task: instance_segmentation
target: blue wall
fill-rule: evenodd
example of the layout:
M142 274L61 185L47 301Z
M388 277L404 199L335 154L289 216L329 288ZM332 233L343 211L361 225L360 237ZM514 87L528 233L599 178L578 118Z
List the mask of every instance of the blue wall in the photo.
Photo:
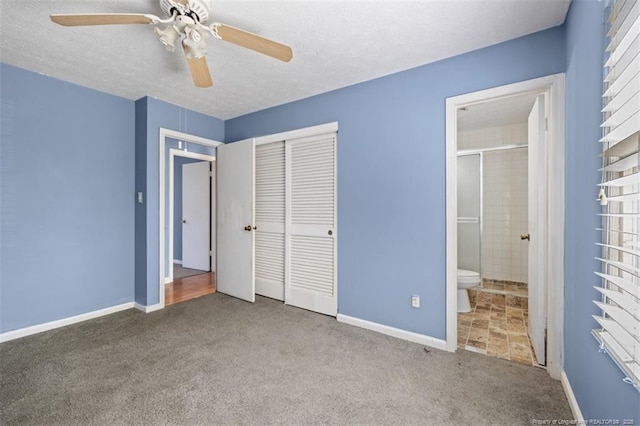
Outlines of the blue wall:
M136 135L136 151L145 155L144 159L136 157L136 172L138 176L144 176L146 180L144 184L145 204L139 207L145 210L143 221L136 230L136 248L144 246L146 251L145 257L137 257L137 262L143 263L146 258L145 273L136 274L136 302L149 306L159 303L158 289L160 280L159 263L159 128L165 128L223 142L225 135L224 121L149 97L137 101L137 111L146 110L146 118L136 117L137 122L144 123L147 132L139 131ZM167 144L165 155L166 170L168 170L169 149L178 147L177 141L171 140ZM165 238L165 271L167 271L171 263L168 258L168 238ZM168 201L165 205L165 216L168 222ZM193 146L193 150L202 151L201 147ZM143 255L142 250L136 254ZM164 182L168 182L166 174ZM164 196L168 196L168 189Z
M599 283L592 271L599 270L600 264L593 259L601 254L594 243L599 241L599 235L594 229L601 225L597 215L601 209L595 199L600 176L596 170L601 166L598 155L602 147L598 141L602 135L599 126L601 119L604 34L603 25L603 2L585 1L573 1L566 22L567 39L566 86L566 203L565 240L567 244L565 255L565 318L564 322L565 348L564 367L585 419L635 419L635 424L640 424L640 395L633 387L622 382L623 374L606 354L598 353L598 344L589 332L598 326L591 316L600 312L591 300L599 299L598 293L591 287Z
M202 161L195 159L183 157L175 157L174 160L174 243L173 260L182 260L182 165Z
M0 333L72 316L132 301L134 272L134 102L7 65L0 63L1 120L0 169L1 190L0 231Z
M443 339L446 335L445 270L445 99L452 96L565 71L564 28L558 27L504 43L385 77L226 121L226 141L231 141L295 129L333 121L339 121L338 150L338 257L338 311L343 314ZM421 309L412 309L409 302L412 294L422 295Z
M143 192L143 203L136 202L135 207L135 255L134 300L141 305L146 305L146 293L147 271L146 263L147 257L146 197L147 179L146 172L147 142L147 98L143 98L135 102L135 189L136 197L139 192Z

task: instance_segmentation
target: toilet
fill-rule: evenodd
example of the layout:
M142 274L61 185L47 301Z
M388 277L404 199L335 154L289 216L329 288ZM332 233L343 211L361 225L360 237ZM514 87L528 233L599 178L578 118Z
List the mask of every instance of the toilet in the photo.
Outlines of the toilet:
M481 282L480 275L478 272L461 269L457 269L457 312L471 312L471 307L467 290L468 289L478 286Z

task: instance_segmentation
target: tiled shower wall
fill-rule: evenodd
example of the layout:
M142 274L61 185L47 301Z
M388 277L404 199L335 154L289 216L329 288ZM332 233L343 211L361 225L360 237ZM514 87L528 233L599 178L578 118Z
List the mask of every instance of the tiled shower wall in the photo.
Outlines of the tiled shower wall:
M527 283L527 270L528 242L520 239L520 235L528 233L528 224L527 203L528 199L527 180L528 171L527 148L483 152L483 211L482 258L482 278ZM478 149L506 145L527 144L527 124L523 123L513 125L461 132L459 136L459 149Z

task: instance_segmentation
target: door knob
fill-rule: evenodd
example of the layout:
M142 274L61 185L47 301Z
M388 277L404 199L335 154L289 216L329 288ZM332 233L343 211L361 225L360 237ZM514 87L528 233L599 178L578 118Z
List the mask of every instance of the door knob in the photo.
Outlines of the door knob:
M521 234L520 236L521 240L529 240L530 242L530 234Z
M245 232L246 231L250 231L252 230L252 226L250 225L248 225L244 227Z

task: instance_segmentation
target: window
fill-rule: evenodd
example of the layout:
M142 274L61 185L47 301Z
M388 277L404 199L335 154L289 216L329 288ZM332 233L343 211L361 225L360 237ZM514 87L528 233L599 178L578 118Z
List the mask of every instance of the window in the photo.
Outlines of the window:
M605 63L603 91L603 153L602 183L598 197L602 206L602 244L601 271L595 273L601 278L601 285L596 287L602 298L594 302L601 310L601 314L594 317L601 327L591 332L600 344L600 350L610 355L624 373L624 380L640 391L640 166L639 155L640 147L640 2L633 0L610 0L606 13L607 47L605 51Z

